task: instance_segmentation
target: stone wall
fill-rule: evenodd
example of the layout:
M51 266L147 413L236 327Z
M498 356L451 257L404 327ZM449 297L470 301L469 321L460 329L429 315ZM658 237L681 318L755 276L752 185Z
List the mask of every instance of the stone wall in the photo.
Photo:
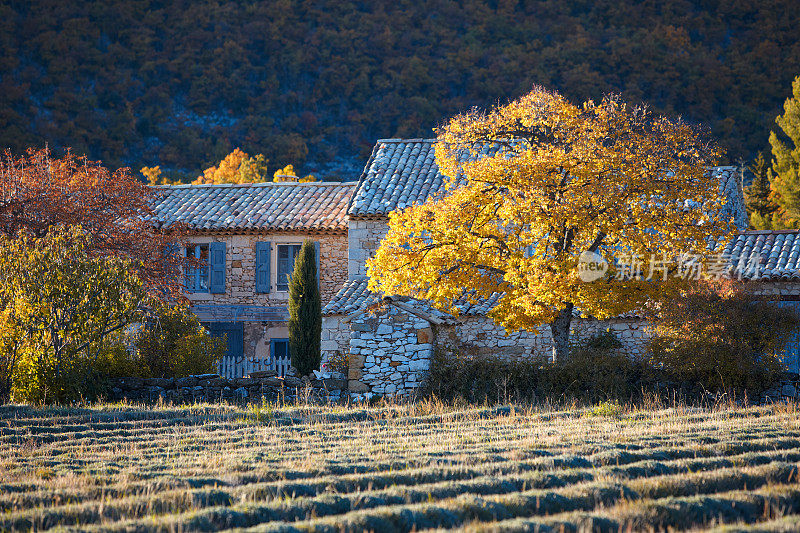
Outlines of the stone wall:
M348 386L351 393L367 393L405 397L411 395L425 379L435 346L465 355L498 356L508 358L528 358L534 356L549 356L551 352L551 335L548 327L541 327L538 333L522 331L506 335L505 330L486 317L462 317L436 325L392 304L386 303L379 308L354 317L349 324L344 323L341 316L324 317L328 322L326 345L330 350L349 350L350 358ZM623 344L623 351L631 356L643 353L648 337L646 321L636 319L603 321L580 319L573 321L572 340L577 343L610 329ZM349 342L344 346L343 338L349 332Z
M800 283L789 281L767 282L747 282L745 285L746 288L756 295L796 300L800 295Z
M433 352L434 335L429 322L392 305L386 305L370 313L365 313L352 320L349 345L350 353L349 390L353 393L372 393L391 396L408 397L420 386L429 368Z
M347 380L331 378L319 380L289 376L282 378L276 376L274 372L263 371L254 373L249 377L228 379L215 374L209 374L173 379L152 378L148 379L136 378L119 378L111 381L110 399L116 401L126 400L131 401L182 403L230 401L247 402L292 402L296 400L337 401L347 399Z
M382 239L386 234L388 230L388 219L383 219L375 220L350 220L348 224L348 254L347 273L350 279L359 276L366 275L366 262L378 248Z
M349 353L350 329L350 325L341 320L345 317L338 315L330 315L328 316L323 316L322 322L321 341L322 362L325 363L333 356Z
M251 371L265 370L269 368L271 339L284 339L288 337L287 318L288 291L276 291L277 261L276 244L288 244L301 243L307 238L320 243L320 287L323 306L331 299L347 278L347 236L343 234L272 233L255 235L228 235L222 234L194 235L189 238L190 243L226 242L226 277L224 294L191 293L187 295L192 304L202 306L218 306L218 310L225 306L239 306L271 308L275 311L269 315L274 317L268 320L255 320L229 313L220 313L218 317L207 309L197 313L201 320L208 322L241 322L243 326L243 357L241 363L236 362L236 375L244 375ZM271 257L271 291L265 294L255 293L255 250L257 242L273 242Z
M439 327L439 342L466 355L491 355L505 357L529 357L534 355L549 356L552 350L552 336L548 326L542 326L536 331L519 331L507 335L504 328L495 324L490 318L481 316L458 317L455 325ZM637 319L617 319L611 320L575 319L572 323L570 341L577 344L585 341L592 336L602 333L608 329L619 339L626 354L633 356L643 353L649 337L647 330L648 322Z
M323 306L334 296L336 292L347 279L348 241L345 234L328 234L318 235L299 233L274 233L259 235L232 235L216 234L191 236L188 240L195 243L226 242L226 290L224 294L197 293L187 294L190 301L200 304L246 305L255 306L285 306L288 299L288 291L277 291L275 285L277 270L277 251L274 244L301 243L306 239L320 242L320 287ZM273 243L271 277L271 291L266 294L258 294L255 290L255 248L258 241Z

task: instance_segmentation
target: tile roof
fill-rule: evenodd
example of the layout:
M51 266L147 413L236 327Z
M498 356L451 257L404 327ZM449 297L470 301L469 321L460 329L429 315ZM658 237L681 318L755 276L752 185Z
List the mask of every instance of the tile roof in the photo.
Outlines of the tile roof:
M727 260L732 276L737 278L740 272L742 279L750 281L800 281L800 230L781 230L777 231L747 231L737 234L721 251ZM363 276L348 280L323 310L323 315L349 314L363 307L377 302L379 297L367 289L367 278ZM490 298L474 303L463 302L458 304L462 316L484 316L497 304L502 294L493 294ZM633 311L618 318L636 318L638 314ZM576 310L574 316L580 316L580 311Z
M403 208L412 205L414 201L423 201L442 187L444 183L444 176L440 174L435 159L435 139L380 139L376 144L356 187L348 208L348 214L352 217L381 217L398 208Z
M158 226L166 228L177 222L185 223L190 230L198 232L221 232L300 231L318 233L347 232L346 208L356 183L321 182L302 183L281 183L161 186L157 187L162 193L153 205Z
M416 202L423 202L430 196L442 190L446 179L439 171L435 158L435 147L436 139L380 139L376 144L361 176L348 206L348 215L354 218L377 218L386 217L391 211L409 206ZM739 173L737 167L714 167L712 171L720 181L720 190L728 199L726 211L732 215L738 228L743 229L748 225ZM493 146L487 145L485 152L496 150Z
M784 230L782 231L746 231L739 234L727 244L722 253L728 255L731 266L742 272L742 277L749 280L770 281L800 281L800 230Z
M322 315L348 315L380 301L378 295L369 291L367 287L368 281L366 276L359 276L346 282L333 298L322 310ZM486 316L490 310L496 306L502 296L502 293L494 293L490 297L471 304L465 300L455 304L460 310L460 316ZM433 308L426 302L409 298L401 298L409 303L441 318L447 318L450 316ZM632 312L618 316L618 318L638 318L639 314ZM574 318L580 318L581 314L576 308L573 312Z
M742 230L748 227L748 218L745 206L740 172L738 168L733 166L721 166L711 169L720 182L720 190L722 194L727 200L724 210L732 217L737 228Z
M331 315L338 314L347 315L367 306L378 302L378 296L367 289L367 276L359 276L345 282L338 292L322 310L322 315Z
M323 315L330 315L341 314L346 315L379 301L378 295L369 291L367 287L368 281L366 276L359 276L344 283L342 287L328 304L322 310ZM503 294L495 293L491 297L475 303L470 303L465 300L456 304L460 311L460 316L482 316L487 314L498 302ZM432 310L429 304L424 304L419 300L407 299L417 305L421 305L428 310ZM447 316L439 311L434 311L437 315Z

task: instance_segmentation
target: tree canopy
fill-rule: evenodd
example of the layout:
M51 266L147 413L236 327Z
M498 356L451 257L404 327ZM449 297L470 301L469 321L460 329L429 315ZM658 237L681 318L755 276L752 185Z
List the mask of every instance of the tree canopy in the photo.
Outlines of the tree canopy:
M93 255L113 256L129 261L151 294L158 297L179 297L181 293L179 271L184 259L170 253L171 245L182 240L181 226L177 226L167 234L156 230L152 223L151 199L160 192L146 186L125 169L112 172L98 163L79 158L69 153L60 158L53 158L48 149L30 150L25 155L16 157L7 152L0 162L0 234L13 239L23 232L42 239L54 226L79 226L92 237L86 245Z
M795 228L800 227L800 75L794 79L792 86L793 96L785 101L783 114L778 116L775 121L779 128L779 132L774 131L770 133L769 141L772 148L772 171L774 171L771 181L773 195L779 207L776 222L777 227L784 227Z
M92 236L77 226L66 227L59 225L54 227L44 236L36 238L29 233L23 233L15 238L0 234L0 401L6 401L10 392L19 400L35 402L76 400L83 389L105 340L111 333L124 327L139 317L147 296L131 260L112 255L99 255L92 253Z
M565 357L572 313L575 308L601 319L638 309L680 287L682 279L672 274L683 273L675 258L704 258L709 239L720 240L733 229L733 222L719 215L724 204L716 177L706 170L719 159L720 150L697 130L683 122L653 115L646 108L629 106L615 95L576 106L560 95L538 87L521 98L487 112L476 109L451 119L438 133L436 160L442 172L450 177L447 192L390 215L388 234L368 266L370 290L424 299L445 310L455 313L458 300L474 301L502 292L503 296L489 315L508 330L533 329L548 323L554 337L554 356ZM598 280L586 283L578 275L578 265L586 253L598 254L612 267ZM644 275L631 269L636 258L645 265ZM630 276L625 276L624 263L627 256Z
M766 136L800 62L800 40L796 39L800 13L794 0L641 2L633 0L497 2L443 0L358 2L322 0L157 2L150 0L14 1L0 3L0 149L8 147L17 152L47 143L58 152L67 147L111 167L159 167L166 176L190 181L238 147L250 154L263 154L276 169L292 162L300 174L357 176L377 137L426 137L441 120L475 106L488 106L504 95L518 97L536 83L556 89L575 102L599 98L606 92L619 92L634 103L646 101L656 112L708 125L732 161L751 158L765 147Z

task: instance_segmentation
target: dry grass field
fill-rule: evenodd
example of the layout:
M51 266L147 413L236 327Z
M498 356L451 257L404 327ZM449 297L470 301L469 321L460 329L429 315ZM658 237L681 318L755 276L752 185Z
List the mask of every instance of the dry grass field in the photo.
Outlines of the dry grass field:
M301 406L247 410L231 406L153 407L114 405L80 408L0 407L0 530L207 531L238 528L256 531L400 531L450 529L473 531L648 531L657 530L800 531L800 408L794 404L749 408L723 407L708 409L681 407L618 408L612 405L580 410L511 407L457 408L425 403L367 408Z

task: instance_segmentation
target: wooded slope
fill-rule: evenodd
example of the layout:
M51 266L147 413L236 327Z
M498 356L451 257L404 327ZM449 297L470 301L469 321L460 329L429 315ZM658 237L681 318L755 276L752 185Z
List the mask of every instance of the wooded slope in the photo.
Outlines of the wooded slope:
M372 1L280 0L259 2L90 0L79 2L29 0L0 3L0 147L18 150L47 142L57 149L69 146L112 167L154 165L193 177L237 147L269 156L271 169L293 162L303 171L353 180L376 138L431 136L431 128L471 105L483 106L526 93L535 82L576 100L599 98L605 91L621 91L629 101L647 101L655 110L707 124L728 151L728 159L748 158L767 146L768 131L800 69L799 11L794 0L641 2L629 0L509 2L376 0Z

